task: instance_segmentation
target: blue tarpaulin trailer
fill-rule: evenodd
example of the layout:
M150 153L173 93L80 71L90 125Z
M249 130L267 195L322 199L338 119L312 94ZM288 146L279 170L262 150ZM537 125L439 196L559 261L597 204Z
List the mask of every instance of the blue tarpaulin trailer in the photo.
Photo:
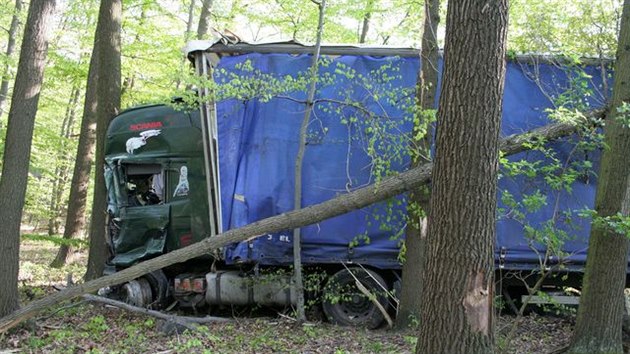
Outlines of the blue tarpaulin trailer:
M371 54L366 47L364 55L340 54L325 56L327 63L320 71L320 75L334 77L334 83L322 82L315 98L315 119L311 122L303 170L303 207L319 203L345 192L375 181L374 158L368 155L366 146L373 137L365 133L366 128L384 129L383 134L411 136L412 114L408 109L413 100L420 61L417 52L403 50ZM305 107L305 92L289 92L270 99L229 99L216 102L222 221L225 231L293 209L294 165L298 148L298 134ZM600 67L590 66L571 69L554 64L512 60L508 62L503 111L502 136L523 133L550 123L549 110L555 107L555 100L572 88L576 75L584 76L591 92L587 100L592 108L601 107L605 96ZM399 268L398 256L403 219L393 220L400 223L386 229L374 219L393 206L383 203L304 228L303 250L304 263L350 262L365 263L380 268ZM306 46L303 53L266 53L257 51L257 46L251 45L222 56L215 68L219 80L229 81L231 76L223 72L238 73L239 80L264 73L278 79L307 73L312 59ZM595 175L575 181L570 192L557 192L540 178L511 177L503 174L498 189L508 191L516 196L539 189L548 196L548 204L539 211L528 216L533 225L545 222L564 212L593 207L595 188ZM534 245L525 237L522 223L504 216L498 220L496 252L503 266L520 268L538 264L544 245ZM251 261L263 264L292 264L291 233L286 232L228 247L224 254L228 261ZM556 217L558 226L572 235L565 249L575 266L584 264L590 220L576 217L564 228L562 217ZM576 151L574 142L553 143L558 159L566 163L587 159L597 166L599 152ZM399 151L393 153L386 147L381 147L384 154L394 159L388 169L401 172L409 167L409 158ZM524 159L535 161L541 159L540 153L524 152L508 158L513 161ZM331 109L330 101L346 103L340 110ZM344 71L348 68L364 78L348 77ZM385 144L409 141L409 139L383 139ZM364 104L369 113L351 107L354 103ZM221 55L222 45L215 52L211 46L204 53ZM400 213L404 213L404 205L393 205ZM362 121L349 122L350 115ZM248 63L246 70L240 69L243 63Z
M385 176L409 168L417 75L420 63L418 50L408 48L323 46L314 102L305 101L313 48L293 42L263 44L192 42L186 51L200 77L212 80L197 89L202 102L200 111L178 112L164 106L139 108L124 113L112 123L108 134L112 148L107 148L111 184L121 186L130 179L126 170L162 183L164 187L158 209L162 242L150 253L142 247L156 247L156 242L144 243L142 235L132 235L134 227L117 227L125 232L114 236L118 239L131 238L137 243L118 252L112 248L114 266L121 267L207 237L294 209L294 171L301 125L307 103L314 107L309 124L302 173L302 207L310 206L378 181ZM562 266L568 271L579 271L584 267L590 220L576 216L578 210L593 207L596 176L585 167L568 189L556 188L550 181L557 170L535 175L515 175L504 169L500 181L496 252L497 269L535 271L543 263L545 267ZM302 259L304 266L317 266L337 279L352 266L359 266L366 278L392 288L400 278L400 248L404 239L406 207L405 195L302 228ZM175 279L170 286L183 303L242 304L254 301L286 305L294 301L288 277L272 285L247 285L245 274L258 274L258 269L284 268L293 264L292 231L288 230L227 246L209 260L200 260L193 270L167 272L159 279ZM602 107L607 93L600 66L563 66L540 57L510 59L507 68L501 135L519 134L550 123L549 110L557 107L570 93L579 98L582 107ZM599 150L585 150L576 143L578 136L547 144L554 156L531 150L507 158L512 161L540 161L538 167L549 165L552 159L564 166L590 166L597 171ZM361 304L324 304L329 319L339 323L378 323L380 313L367 299ZM119 188L119 195L109 192L113 221L124 224L124 215L143 207L125 204L129 197ZM566 238L561 251L548 252L548 245L533 236L531 230L551 227ZM522 206L522 199L538 190L542 207ZM191 146L181 157L171 145L182 138ZM172 124L178 113L192 133L182 135L182 123ZM525 217L514 217L516 207L527 209ZM190 179L190 183L181 194L182 177ZM125 289L130 297L138 298L131 286ZM161 280L149 279L146 291ZM172 129L180 138L168 140ZM157 131L144 138L141 131ZM128 249L132 249L134 257L124 257ZM164 150L163 142L170 141L169 149ZM136 222L144 214L135 212Z

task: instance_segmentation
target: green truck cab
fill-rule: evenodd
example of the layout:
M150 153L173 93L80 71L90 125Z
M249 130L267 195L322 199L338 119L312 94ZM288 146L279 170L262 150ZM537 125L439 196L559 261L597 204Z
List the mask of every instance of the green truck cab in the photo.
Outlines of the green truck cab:
M165 105L148 105L125 110L111 122L107 132L105 147L105 175L108 197L108 243L111 256L108 264L117 268L124 268L143 260L189 245L209 235L207 192L202 143L202 131L198 111L180 111Z

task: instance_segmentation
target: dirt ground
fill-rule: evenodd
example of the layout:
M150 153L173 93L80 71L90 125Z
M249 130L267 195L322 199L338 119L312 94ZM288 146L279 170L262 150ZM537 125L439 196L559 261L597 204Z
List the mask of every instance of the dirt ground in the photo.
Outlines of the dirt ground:
M104 305L80 300L75 302L62 304L41 314L33 321L0 337L0 352L51 353L290 353L412 353L416 342L416 333L414 329L395 330L381 329L373 331L336 326L321 322L298 324L290 318L290 312L281 313L266 311L264 315L241 310L237 313L227 311L230 322L206 324L193 330L185 330L169 322ZM498 316L496 320L496 351L503 353L551 353L568 344L574 322L574 314L570 310L558 315L548 313L544 315L531 314L520 319L510 316ZM23 304L55 290L55 286L64 285L69 272L77 279L82 275L85 256L81 251L76 254L72 263L59 271L48 267L55 254L56 246L46 242L28 241L22 245L20 278Z

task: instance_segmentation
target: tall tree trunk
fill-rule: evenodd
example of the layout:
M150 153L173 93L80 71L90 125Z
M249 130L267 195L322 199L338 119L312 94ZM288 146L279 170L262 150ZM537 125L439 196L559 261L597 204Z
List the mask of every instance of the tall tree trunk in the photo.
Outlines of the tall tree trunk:
M629 240L627 234L615 232L610 226L594 222L592 225L583 288L576 325L571 344L571 353L623 353L622 338L622 322L624 306L623 290L625 286ZM605 143L608 148L603 151L597 188L595 208L598 217L611 217L623 212L626 217L630 208L630 196L622 192L627 190L630 176L630 128L628 122L630 114L630 0L624 1L616 58L612 102L610 112L604 129Z
M16 0L14 11L8 33L8 37L6 51L6 62L3 69L2 78L0 85L0 119L4 112L4 105L7 99L10 76L10 61L15 49L16 39L19 27L19 18L22 8L23 0ZM0 122L0 128L2 127L1 120Z
M197 33L197 39L201 40L207 37L209 30L209 25L211 18L210 19L212 12L213 0L203 0L201 13L198 24Z
M76 155L72 181L70 188L68 207L63 238L67 240L72 239L76 239L85 227L85 214L91 169L94 157L94 149L96 129L96 116L97 98L96 93L97 79L97 61L98 57L97 42L96 37L95 40L89 66L82 120L78 145ZM60 268L66 263L70 249L69 245L65 244L60 246L59 250L55 258L51 264L51 267Z
M55 0L32 0L29 8L9 114L5 150L0 181L0 193L3 203L0 213L0 272L0 282L4 285L0 297L0 316L7 315L18 308L18 284L20 228L27 184L31 145L35 118L44 75L44 70L48 46L47 35L56 5Z
M190 39L192 35L193 22L195 5L195 0L190 0L190 2L188 12L188 17L187 26L185 34L185 40L187 43Z
M361 28L361 32L359 36L359 43L363 44L366 41L367 35L369 31L369 26L373 10L374 4L374 0L367 0Z
M443 81L438 110L435 165L432 184L426 253L423 263L423 291L420 307L420 332L416 350L420 353L481 353L493 351L493 248L496 224L496 191L498 174L499 138L504 84L508 7L507 0L484 2L472 0L451 0L447 11Z
M417 104L419 113L414 124L413 137L425 135L417 142L413 142L412 151L412 168L430 162L430 149L432 141L432 133L430 127L434 113L438 81L438 55L437 30L439 23L439 0L426 0L421 53L421 69L419 73L417 88ZM420 300L422 292L421 276L424 253L424 245L423 241L426 237L427 217L429 210L430 186L426 185L419 190L411 191L409 195L408 220L406 231L405 246L405 261L402 274L402 292L400 298L400 309L396 319L398 327L406 327L416 322L419 317Z
M121 32L122 4L121 0L102 0L99 12L98 30L96 34L98 38L98 60L97 109L96 153L95 158L95 182L89 240L90 244L87 270L85 276L87 280L94 279L101 276L107 256L107 250L105 228L106 202L106 192L103 172L104 158L104 146L107 128L110 122L120 109L121 89Z
M55 195L57 208L55 212L54 228L55 234L59 234L60 224L60 220L63 214L64 209L62 206L66 204L61 202L67 186L69 174L70 164L72 158L71 154L68 150L68 144L74 134L74 129L76 117L76 111L81 91L80 91L79 87L75 87L71 98L68 115L68 120L64 138L62 161L60 172L58 179L58 186Z
M132 71L123 79L120 96L123 97L129 92L133 90L135 83L135 72ZM143 28L146 22L147 16L147 10L151 3L149 2L143 2L141 5L141 10L140 15L138 21L138 27ZM133 43L137 43L141 41L140 31L138 31L134 37Z
M59 233L60 224L59 220L63 213L62 201L68 177L70 156L68 156L67 147L68 141L72 135L72 131L76 114L76 106L78 102L80 91L78 87L74 87L70 97L61 129L60 134L61 144L57 159L51 196L50 209L50 214L48 222L48 235L54 235Z
M194 18L195 0L191 0L189 5L188 16L186 23L187 26L184 39L186 43L191 40ZM175 87L178 90L181 84L182 79L186 74L186 70L185 70L188 59L182 56L180 63L179 74L176 80ZM199 25L201 25L201 18Z
M318 3L319 13L315 51L312 57L312 63L310 69L310 82L305 111L300 130L298 150L295 163L294 176L294 210L298 210L302 208L302 169L306 147L307 129L313 109L313 105L318 78L318 71L324 23L324 17L326 6L326 0L322 0ZM301 322L306 320L304 300L304 291L302 275L301 248L301 229L296 227L293 231L294 282L295 292L297 295L298 318Z

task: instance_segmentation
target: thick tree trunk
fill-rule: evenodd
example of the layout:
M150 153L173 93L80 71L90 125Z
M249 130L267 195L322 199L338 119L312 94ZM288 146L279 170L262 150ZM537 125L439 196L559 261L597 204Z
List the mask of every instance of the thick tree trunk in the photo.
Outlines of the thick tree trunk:
M480 2L472 0L451 0L448 6L443 79L438 111L436 143L435 167L432 183L429 220L423 269L423 290L420 307L420 332L416 350L420 353L481 353L493 351L493 247L495 240L496 216L496 191L498 174L499 140L504 83L508 6L507 0Z
M0 211L0 270L0 279L3 289L0 295L0 316L6 315L18 308L18 284L20 228L27 184L31 145L35 119L43 78L48 45L47 34L56 4L54 0L32 0L30 6L27 19L9 114L4 159L0 181L0 194L2 198L2 207Z
M89 241L90 243L87 270L85 276L86 280L98 278L102 273L107 256L107 250L105 230L105 216L107 212L106 207L107 203L104 177L102 167L104 163L104 145L108 124L120 110L121 86L121 45L121 30L122 4L121 0L102 0L100 9L96 35L98 39L98 73L97 96L98 100L97 113L96 153L95 158L97 168L95 172L95 183Z
M46 308L67 300L75 298L85 293L93 292L101 288L120 284L139 277L150 272L203 255L209 254L214 250L231 243L238 242L270 233L293 229L316 223L381 201L407 191L419 188L430 181L433 165L427 164L403 173L383 179L379 184L365 187L322 203L262 220L238 229L232 230L216 236L207 238L197 243L144 262L109 276L96 279L33 302L20 310L0 319L0 334L35 315ZM524 151L537 139L548 141L572 134L576 131L576 127L562 123L557 123L523 134L511 136L503 140L501 146L505 156ZM600 117L602 112L597 112L590 117Z
M622 338L622 324L624 305L624 294L629 246L628 235L617 233L609 227L596 223L592 224L583 288L575 329L570 349L570 353L623 353ZM630 196L622 192L627 190L630 176L630 128L627 123L630 116L628 109L630 102L630 0L624 0L615 68L611 109L604 129L605 143L608 148L603 151L598 181L595 207L598 217L608 217L623 212L626 217L630 208Z
M417 322L419 315L420 300L422 291L421 277L424 254L424 241L426 237L427 217L429 210L430 186L428 185L409 193L408 218L405 241L405 261L402 274L402 289L399 312L396 319L398 327L406 327ZM420 113L415 123L413 136L419 136L424 132L424 137L412 146L412 168L430 162L430 148L432 144L432 133L430 127L430 119L431 113L435 108L435 99L437 94L438 76L438 54L437 31L439 20L439 0L425 0L425 18L423 31L421 55L421 69L419 73L417 88L417 105Z
M206 38L208 34L209 28L210 19L212 12L213 0L203 0L201 13L198 24L197 33L197 39L202 40Z
M3 69L2 78L0 85L0 119L4 112L4 105L8 96L8 92L10 77L10 62L14 52L15 51L16 39L18 33L19 23L19 18L22 8L23 0L16 0L14 11L8 33L7 45L5 54L6 56L6 62ZM0 129L2 126L0 122Z
M95 40L89 67L82 120L78 145L76 155L73 175L71 185L64 232L63 238L67 240L78 238L79 234L85 229L85 214L91 169L94 157L94 149L96 129L96 116L97 98L96 94L97 76L97 41ZM70 249L69 245L65 244L60 246L59 250L55 258L51 264L51 267L60 268L66 263Z

